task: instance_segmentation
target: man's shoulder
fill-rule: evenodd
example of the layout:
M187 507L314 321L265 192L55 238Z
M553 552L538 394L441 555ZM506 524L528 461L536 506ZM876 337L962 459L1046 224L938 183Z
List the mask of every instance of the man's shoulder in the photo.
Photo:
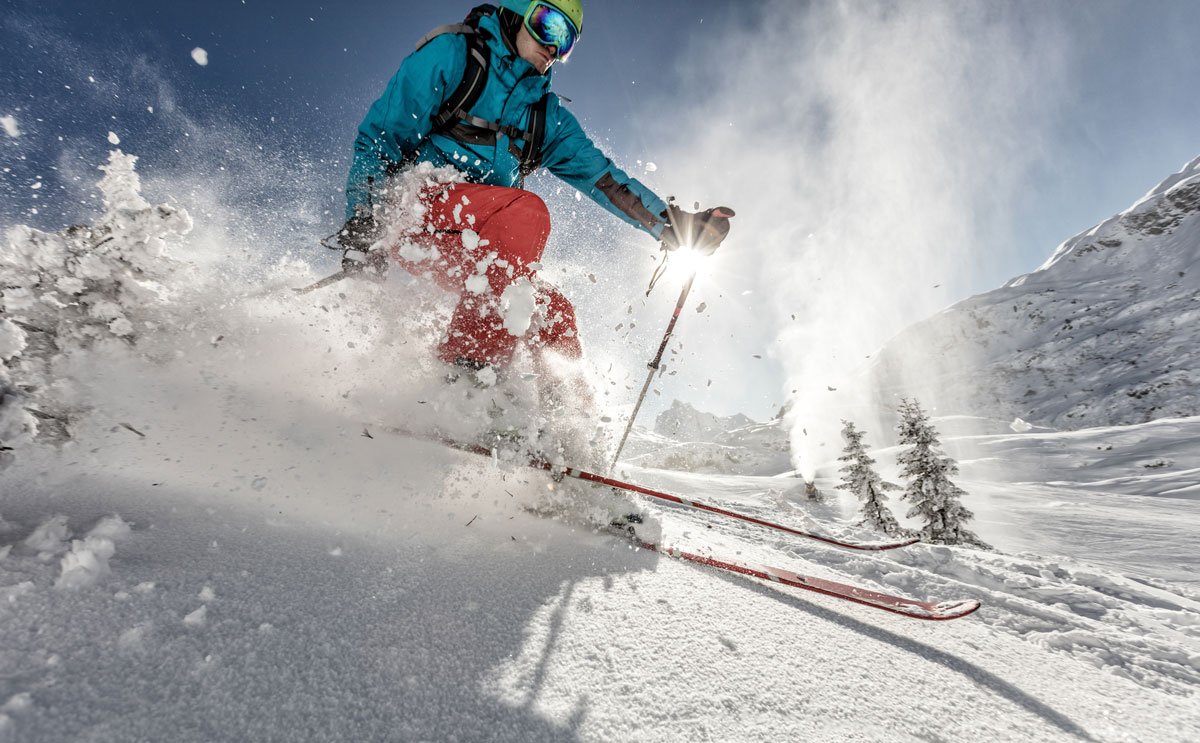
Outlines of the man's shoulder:
M467 49L466 40L462 34L448 31L428 38L404 60L404 67L417 68L421 67L444 71L448 73L461 75L465 69Z
M451 52L462 54L466 52L467 42L465 34L457 29L456 24L449 24L434 29L419 41L413 54L421 54L427 52L431 54L447 54Z
M546 93L547 105L547 114L548 120L555 124L571 123L578 127L578 121L571 112L566 104L570 103L571 99L565 97L551 90Z

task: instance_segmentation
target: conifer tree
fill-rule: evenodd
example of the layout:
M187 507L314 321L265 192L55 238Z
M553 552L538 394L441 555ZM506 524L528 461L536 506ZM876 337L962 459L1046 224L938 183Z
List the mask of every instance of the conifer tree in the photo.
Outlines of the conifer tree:
M876 461L867 454L866 447L862 440L864 434L857 430L853 422L843 420L844 427L841 433L846 443L843 454L838 460L847 463L838 470L843 473L842 482L837 488L852 493L862 501L863 523L891 536L903 535L907 532L898 523L886 504L888 490L900 490L899 486L883 480L873 467Z
M985 548L990 547L964 525L975 515L960 503L966 492L952 482L950 476L958 474L958 467L955 461L941 452L937 432L927 415L916 400L902 399L899 411L902 419L898 425L899 443L911 447L897 457L908 484L901 498L913 504L906 516L910 518L920 517L925 523L917 532L923 541L941 544L964 544Z

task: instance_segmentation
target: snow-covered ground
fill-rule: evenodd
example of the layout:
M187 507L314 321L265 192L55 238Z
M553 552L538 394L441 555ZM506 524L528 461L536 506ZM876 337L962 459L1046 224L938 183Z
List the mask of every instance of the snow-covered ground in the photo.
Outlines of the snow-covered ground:
M0 563L3 728L11 740L233 740L304 739L486 740L953 740L1195 740L1200 731L1195 692L1200 678L1200 601L1194 580L1195 513L1179 498L1172 517L1144 503L1163 499L1043 483L1012 487L965 478L981 535L998 545L995 553L919 545L883 555L852 554L678 511L661 512L666 541L918 597L980 598L985 608L966 620L931 624L719 574L631 548L619 539L531 515L511 503L550 484L545 478L382 433L369 440L349 421L311 419L190 421L162 416L137 436L109 419L65 452L30 455L5 475L6 555ZM631 469L632 478L797 525L854 533L837 508L796 505L774 479ZM58 514L77 538L116 513L129 528L113 528L106 572L73 588L63 585L67 534L53 527ZM1034 443L988 439L998 462ZM1058 439L1061 461L1082 463L1089 452ZM1191 566L1192 583L1174 581Z
M173 253L195 272L172 282L174 296L126 307L137 341L83 343L125 329L115 308L73 319L74 351L39 362L38 330L6 331L6 354L13 354L5 431L21 431L20 377L52 371L59 386L31 391L39 405L55 400L72 439L56 448L4 433L15 446L0 483L0 740L505 740L1187 741L1200 739L1200 590L1195 579L1200 418L1062 433L1041 431L949 438L980 534L996 551L920 545L882 554L854 553L650 504L666 543L923 599L977 598L984 608L964 620L930 623L697 567L641 550L572 518L537 518L527 507L597 495L544 474L386 433L384 424L419 427L456 417L464 430L487 421L488 394L444 387L427 355L437 324L415 325L404 318L445 316L440 299L357 282L298 297L285 291L319 277L303 264L273 266L265 281L282 292L253 292L263 279L215 272L196 238L182 238ZM626 464L619 471L633 480L815 531L865 537L844 497L811 504L791 477L683 472ZM834 497L833 456L818 469L817 486Z

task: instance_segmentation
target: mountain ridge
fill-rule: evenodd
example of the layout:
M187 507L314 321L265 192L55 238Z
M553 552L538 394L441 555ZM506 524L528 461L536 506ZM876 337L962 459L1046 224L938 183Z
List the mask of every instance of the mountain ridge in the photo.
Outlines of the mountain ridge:
M1185 417L1200 413L1200 191L1200 158L1196 158L1125 210L1062 243L1042 266L995 289L965 300L902 331L885 345L866 374L879 398L917 395L933 402L943 414L954 412L1025 421L1065 429L1140 423L1164 417ZM913 353L925 355L921 363L913 364Z

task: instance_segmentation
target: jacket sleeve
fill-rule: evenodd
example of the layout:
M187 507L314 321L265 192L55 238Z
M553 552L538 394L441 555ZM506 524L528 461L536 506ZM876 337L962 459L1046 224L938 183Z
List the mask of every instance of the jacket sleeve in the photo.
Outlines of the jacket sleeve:
M421 144L430 133L433 118L465 74L466 41L461 35L448 33L436 37L406 58L388 84L383 94L371 107L359 127L346 188L347 218L353 215L357 206L371 207L372 187L383 182L390 170L414 158Z
M547 137L543 152L543 165L551 172L629 224L639 228L656 238L660 237L665 224L661 215L668 205L647 187L621 170L590 140L573 114L559 104L556 96L551 96L547 111Z

